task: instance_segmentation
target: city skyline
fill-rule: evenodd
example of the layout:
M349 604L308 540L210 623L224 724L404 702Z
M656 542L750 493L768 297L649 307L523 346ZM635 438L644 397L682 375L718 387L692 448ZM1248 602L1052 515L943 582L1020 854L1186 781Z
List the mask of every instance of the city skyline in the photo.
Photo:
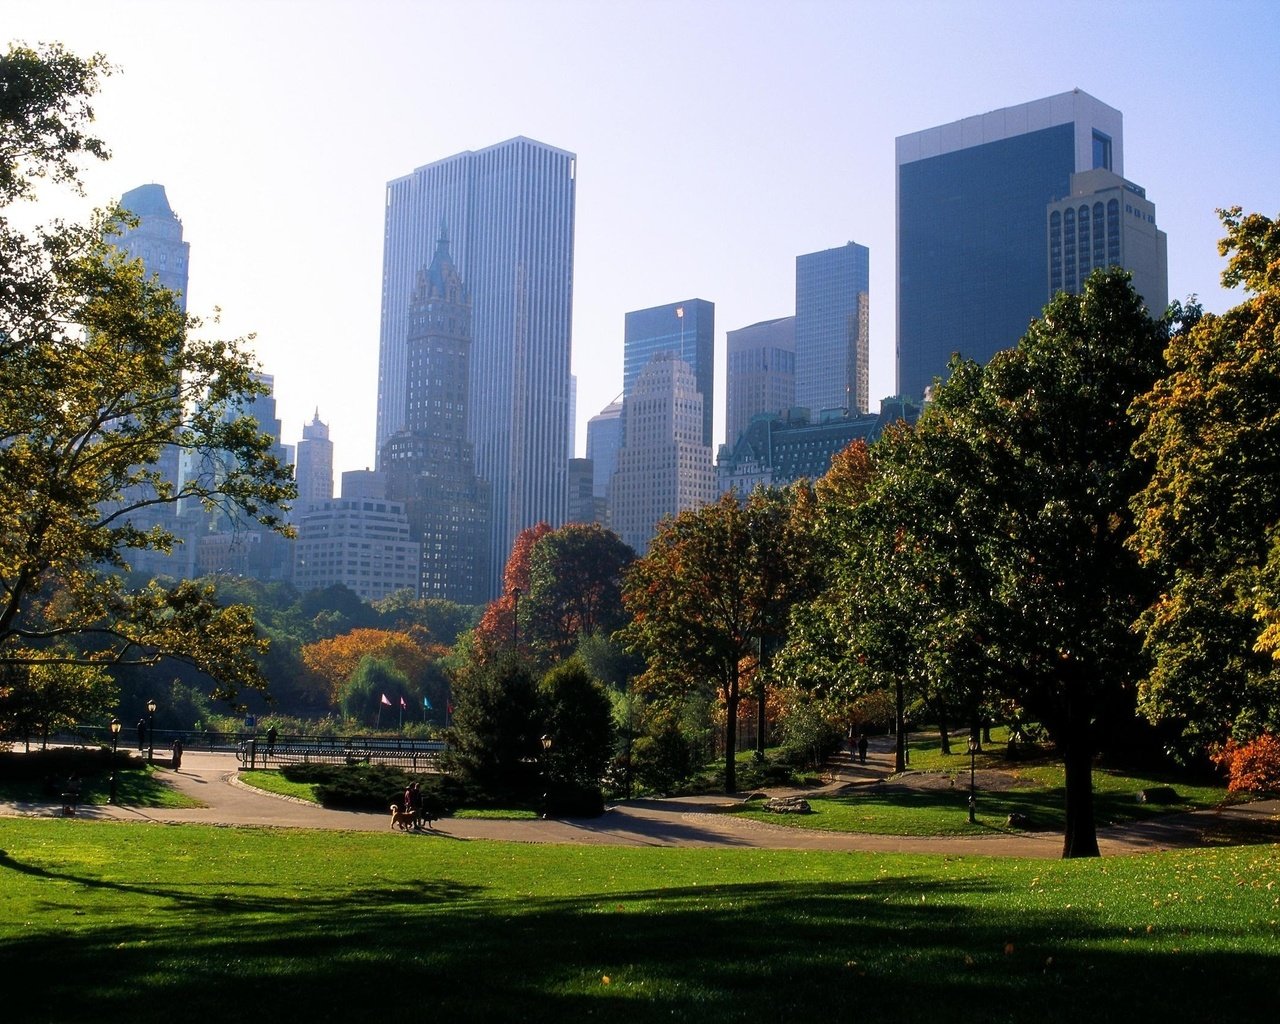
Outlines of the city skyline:
M331 426L336 470L373 466L384 186L405 169L522 134L563 146L579 156L572 368L578 377L577 449L585 447L585 423L622 390L623 313L694 294L717 304L715 438L722 439L725 332L791 313L794 257L856 240L871 249L870 406L894 391L894 138L1078 87L1124 112L1125 174L1148 190L1168 238L1170 299L1196 292L1208 310L1222 310L1238 299L1220 289L1215 207L1237 204L1275 214L1274 168L1280 163L1280 117L1270 104L1280 73L1269 49L1280 15L1266 3L1233 3L1231 13L1251 30L1229 40L1214 29L1216 9L1194 4L1115 4L1081 3L1071 11L1073 25L1130 12L1141 33L1096 33L1089 48L1063 48L1054 5L908 3L889 10L863 3L689 4L478 3L461 10L430 3L311 4L275 3L184 4L179 17L165 4L14 0L6 6L7 39L62 42L82 55L99 50L122 67L97 98L98 127L115 158L86 168L84 201L48 189L33 215L78 215L148 181L162 183L192 245L190 307L206 317L219 305L223 321L204 333L231 336L253 332L263 369L274 376L285 441L294 442L318 405ZM238 53L237 76L189 57L212 48ZM427 75L408 56L439 36L457 43L434 54ZM634 72L658 61L668 70L656 78ZM1196 54L1195 63L1168 60L1170 53Z

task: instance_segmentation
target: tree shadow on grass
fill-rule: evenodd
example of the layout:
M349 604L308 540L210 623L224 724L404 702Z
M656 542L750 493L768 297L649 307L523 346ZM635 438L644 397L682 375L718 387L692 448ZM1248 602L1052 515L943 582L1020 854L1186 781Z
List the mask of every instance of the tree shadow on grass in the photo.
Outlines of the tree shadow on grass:
M802 1021L875 1015L894 1021L936 1021L945 1006L967 1007L990 1021L1116 1019L1141 995L1144 1016L1198 1020L1261 1019L1270 1002L1277 956L1212 949L1185 956L1162 934L1130 943L1131 933L1103 910L1010 908L1003 899L1010 880L981 874L685 885L555 896L526 893L517 899L439 878L340 886L299 885L287 895L267 896L253 879L182 888L97 879L6 859L2 867L50 890L43 898L50 914L64 909L81 885L111 893L101 920L67 928L33 927L0 943L0 961L28 993L40 993L45 1020L260 1020L265 1012L290 1019L408 1021L430 1014L452 1021L700 1020ZM717 862L732 872L731 851Z

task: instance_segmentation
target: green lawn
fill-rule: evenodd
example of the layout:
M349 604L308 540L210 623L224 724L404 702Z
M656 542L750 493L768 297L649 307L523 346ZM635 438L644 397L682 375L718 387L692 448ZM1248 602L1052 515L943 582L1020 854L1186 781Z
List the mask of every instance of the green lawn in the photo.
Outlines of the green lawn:
M315 792L315 784L307 782L293 782L285 778L281 772L272 770L242 770L237 773L237 779L244 785L278 795L291 797L313 803L320 804Z
M1280 846L1257 846L1105 860L1058 862L766 851L569 847L461 842L444 837L0 819L0 961L39 1020L256 1021L269 1014L289 1019L407 1021L430 1016L463 1021L794 1021L859 1018L932 1022L946 1016L994 1021L1117 1020L1141 1001L1143 1018L1195 1020L1269 1020L1280 961Z
M117 775L117 802L125 806L171 808L183 808L200 806L199 802L186 796L166 783L164 770L148 767L143 761L134 760L122 766ZM0 779L0 800L23 802L50 802L58 798L46 792L43 783L35 780L23 781ZM82 777L81 803L105 805L110 801L110 774L92 774Z

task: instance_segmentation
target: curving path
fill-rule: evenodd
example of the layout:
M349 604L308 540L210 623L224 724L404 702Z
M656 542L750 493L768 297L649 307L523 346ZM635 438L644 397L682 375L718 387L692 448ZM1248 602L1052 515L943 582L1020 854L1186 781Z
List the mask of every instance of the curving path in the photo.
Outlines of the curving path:
M767 824L718 812L739 802L726 796L633 800L613 806L600 818L523 821L444 819L433 830L404 834L406 840L481 839L542 843L669 847L718 847L1059 858L1062 839L1058 833L991 833L970 837L911 837L827 832ZM236 780L236 760L233 754L188 752L179 771L163 769L166 778L178 789L201 802L201 807L185 809L83 806L78 816L88 819L370 831L389 830L389 815L332 810L246 787ZM1260 825L1280 818L1280 801L1263 801L1229 808L1175 815L1155 820L1099 829L1099 844L1103 855L1121 855L1204 845L1211 834L1250 823ZM892 769L891 754L872 751L865 766L845 764L838 767L826 792L885 777ZM59 810L47 804L0 803L0 816L51 816Z

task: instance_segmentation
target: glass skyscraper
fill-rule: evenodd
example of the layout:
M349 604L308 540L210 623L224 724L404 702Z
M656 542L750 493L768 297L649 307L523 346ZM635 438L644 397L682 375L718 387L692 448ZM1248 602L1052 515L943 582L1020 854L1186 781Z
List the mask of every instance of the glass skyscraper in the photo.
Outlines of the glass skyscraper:
M795 403L810 410L815 420L822 409L845 409L851 413L865 413L868 407L869 305L869 248L850 241L843 246L796 257L795 384Z
M570 354L576 180L575 154L525 138L516 138L482 150L462 153L422 167L387 184L377 429L379 458L386 440L406 425L407 314L417 272L428 266L443 228L450 240L454 263L471 294L472 310L467 436L475 445L476 473L492 485L492 506L489 593L495 592L513 540L521 530L543 520L556 527L567 519L567 455L571 433Z
M690 299L625 314L624 359L624 398L630 395L645 367L658 355L670 354L688 364L693 371L697 390L703 401L703 429L702 444L711 446L714 391L714 303L701 299Z
M921 398L936 377L944 376L952 353L984 363L997 351L1015 345L1048 300L1046 211L1049 204L1071 194L1072 174L1100 167L1123 175L1122 113L1077 90L899 137L896 141L897 185L897 388L900 395Z

